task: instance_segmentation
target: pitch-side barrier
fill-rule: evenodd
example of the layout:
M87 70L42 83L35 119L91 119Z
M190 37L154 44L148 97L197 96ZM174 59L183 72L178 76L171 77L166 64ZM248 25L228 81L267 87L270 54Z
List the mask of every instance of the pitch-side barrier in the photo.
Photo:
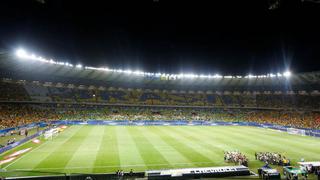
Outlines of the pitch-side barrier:
M120 175L115 173L103 174L72 174L58 173L55 175L30 176L18 177L10 177L5 179L15 180L19 179L28 180L85 180L99 180L112 179L116 180L123 179L148 179L153 180L157 179L162 180L167 179L165 180L172 179L188 179L211 178L217 178L232 177L236 179L243 177L241 179L251 176L256 179L258 178L256 174L251 173L247 167L243 166L226 166L224 167L214 167L192 168L174 169L158 170L154 170L143 172L127 172ZM25 172L28 173L35 173L42 174L40 173L46 174L46 172ZM14 173L13 171L9 173Z

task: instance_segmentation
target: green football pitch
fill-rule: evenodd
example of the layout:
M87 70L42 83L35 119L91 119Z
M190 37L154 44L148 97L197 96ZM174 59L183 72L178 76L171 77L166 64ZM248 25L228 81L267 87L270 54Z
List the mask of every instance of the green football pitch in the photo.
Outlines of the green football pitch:
M278 152L284 154L294 164L302 158L306 161L320 161L320 139L311 137L304 137L266 129L251 127L227 126L96 126L84 125L82 126L71 126L51 140L42 140L40 144L36 144L29 142L5 154L1 155L1 159L11 153L20 149L32 147L30 151L22 155L13 161L3 165L0 167L8 172L0 172L3 176L42 175L46 173L103 173L114 172L119 169L127 171L133 170L138 171L161 169L195 167L204 167L234 165L234 164L224 162L224 151L238 150L246 155L249 159L249 168L256 173L257 168L262 166L263 162L255 160L254 152ZM279 169L282 168L274 166Z

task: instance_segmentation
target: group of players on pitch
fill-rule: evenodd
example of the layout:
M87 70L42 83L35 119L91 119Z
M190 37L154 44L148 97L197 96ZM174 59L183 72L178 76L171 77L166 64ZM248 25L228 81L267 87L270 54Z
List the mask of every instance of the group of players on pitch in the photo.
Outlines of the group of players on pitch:
M281 153L269 152L256 152L255 155L255 159L266 163L267 164L277 165L282 166L290 166L290 160L285 157L286 156L279 154ZM225 162L234 163L237 165L243 165L248 167L248 163L249 161L245 154L242 153L238 151L224 151L224 160Z

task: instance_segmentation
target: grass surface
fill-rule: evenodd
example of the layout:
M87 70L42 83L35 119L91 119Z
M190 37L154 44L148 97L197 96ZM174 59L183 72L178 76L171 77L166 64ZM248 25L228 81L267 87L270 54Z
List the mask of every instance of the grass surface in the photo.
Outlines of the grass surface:
M259 151L278 152L285 154L293 163L303 158L307 161L320 161L320 139L293 135L261 128L232 126L116 126L71 126L52 140L44 141L39 145L31 143L24 144L21 148L33 146L33 149L12 162L1 166L8 171L8 173L2 172L0 175L5 176L37 175L52 174L60 172L67 173L99 173L114 172L118 169L140 171L155 169L182 168L191 167L203 167L233 165L235 164L223 162L224 150L238 150L245 154L249 159L249 167L253 172L264 164L254 159L254 153ZM24 172L25 171L37 171L36 173Z
M9 139L17 138L16 139L16 141L19 141L25 138L25 135L21 135L15 134L14 135L10 135L2 137L0 137L0 144L2 145L6 145ZM28 136L30 136L36 133L37 133L37 129L35 127L34 129L30 129L28 132ZM39 130L41 130L44 128L39 128Z

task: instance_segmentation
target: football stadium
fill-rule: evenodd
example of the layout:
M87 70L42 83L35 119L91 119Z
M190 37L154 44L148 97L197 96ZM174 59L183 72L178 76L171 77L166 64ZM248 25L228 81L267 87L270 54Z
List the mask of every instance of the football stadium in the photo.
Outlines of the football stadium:
M37 40L31 41L29 47L21 45L0 49L0 179L30 179L85 180L120 179L293 179L320 179L320 72L313 68L320 69L319 62L306 60L300 64L310 64L302 67L294 66L294 59L291 65L272 67L269 72L265 67L266 61L257 63L265 70L259 71L246 71L241 64L247 65L239 54L239 59L216 61L228 67L220 71L208 71L195 68L191 71L178 67L171 71L171 60L156 60L144 61L146 68L140 68L116 65L120 60L110 61L108 66L100 65L94 59L81 61L82 51L76 51L78 59L55 58L59 52L51 50L57 48L63 53L69 42L62 32L52 35L64 43L56 45L36 45ZM63 1L38 0L25 2L17 7L24 9L25 17L37 19L38 11L45 14L45 20L51 21L51 10L65 5ZM281 1L268 1L268 13L281 13L286 4ZM160 0L148 2L154 9L168 5ZM303 7L318 7L317 1L299 1ZM307 50L309 58L318 58L315 44L313 51ZM167 57L166 53L155 49L152 53L162 58ZM167 64L155 71L148 66L157 66L159 61ZM202 61L191 61L205 64L211 70L212 61L208 60ZM18 6L7 3L10 11ZM14 24L19 24L20 20L7 19ZM43 41L52 43L56 42L48 37ZM214 59L213 55L203 50L206 56ZM223 56L231 57L227 48ZM3 37L0 48L7 39ZM167 40L159 40L155 43L162 43ZM92 49L97 49L96 45L90 45ZM94 42L104 41L103 37ZM130 58L123 63L131 63ZM225 8L230 5L218 5ZM61 25L68 31L68 26ZM179 46L175 41L172 46ZM51 27L42 31L50 31Z

